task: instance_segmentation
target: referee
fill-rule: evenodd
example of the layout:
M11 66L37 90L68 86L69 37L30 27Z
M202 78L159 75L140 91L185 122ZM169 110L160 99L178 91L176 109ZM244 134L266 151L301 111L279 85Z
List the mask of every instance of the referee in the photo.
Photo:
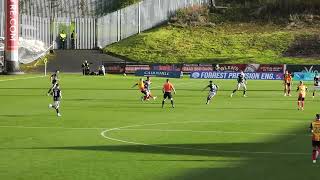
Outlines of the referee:
M164 102L165 104L166 99L170 99L171 101L172 108L175 108L172 94L172 90L173 91L175 95L176 93L175 89L173 85L173 83L172 85L169 81L169 79L167 79L165 84L163 86L163 92L164 94L162 104L162 109L164 106Z

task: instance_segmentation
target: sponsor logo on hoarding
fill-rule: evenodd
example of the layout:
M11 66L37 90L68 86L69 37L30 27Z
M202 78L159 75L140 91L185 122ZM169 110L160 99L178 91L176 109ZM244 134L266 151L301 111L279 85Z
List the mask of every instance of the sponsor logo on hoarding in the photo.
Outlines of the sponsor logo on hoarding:
M248 72L279 72L279 73L283 72L284 68L284 65L278 65L260 64L219 64L215 65L215 71L226 72L237 72L241 71Z
M17 50L18 48L19 39L18 34L19 29L18 24L19 24L18 20L18 15L19 11L18 6L19 1L17 0L8 0L6 6L7 11L6 14L6 40L5 38L6 44L6 49L9 50Z
M209 71L205 72L205 71L203 72L194 72L190 74L190 77L196 79L237 79L240 73L232 72L227 72ZM247 79L256 80L279 80L283 79L283 73L277 73L269 72L271 73L264 72L262 73L245 73L245 75Z
M298 72L294 72L293 80L298 81L313 81L314 79L315 73L310 73Z
M179 78L181 77L181 71L149 71L143 70L139 70L137 71L136 71L135 75L138 76L149 76L162 77Z

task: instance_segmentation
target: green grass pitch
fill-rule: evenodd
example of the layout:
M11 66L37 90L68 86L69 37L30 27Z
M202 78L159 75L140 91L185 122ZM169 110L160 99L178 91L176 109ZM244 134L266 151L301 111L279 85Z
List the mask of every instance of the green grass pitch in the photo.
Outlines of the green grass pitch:
M307 96L305 111L297 111L295 90L292 97L283 97L281 81L248 81L248 97L243 99L241 91L232 98L228 97L236 84L235 80L221 80L213 81L222 88L210 105L205 105L206 92L201 91L207 84L209 80L172 79L177 91L175 96L176 108L172 109L169 102L161 110L161 87L165 79L161 78L153 78L153 94L159 97L156 101L140 102L140 91L130 88L139 78L130 76L84 77L73 74L61 74L61 84L63 95L61 110L62 117L58 118L53 110L48 108L48 104L52 102L52 98L45 95L50 85L48 77L37 77L37 75L13 76L0 76L0 180L7 180L98 180L102 179L115 180L166 180L170 179L227 180L241 179L246 180L281 180L285 179L298 180L319 178L319 164L311 164L311 140L308 127L315 114L319 112L320 95L313 99L310 91Z

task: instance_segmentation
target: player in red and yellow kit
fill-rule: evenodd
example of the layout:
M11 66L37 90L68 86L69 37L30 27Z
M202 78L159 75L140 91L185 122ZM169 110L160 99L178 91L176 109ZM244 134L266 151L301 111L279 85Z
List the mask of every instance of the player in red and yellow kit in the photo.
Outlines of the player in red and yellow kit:
M316 114L316 118L310 125L310 130L312 134L312 144L313 148L312 157L313 163L316 163L316 161L320 152L320 114Z
M163 92L164 94L162 104L162 109L164 106L164 102L165 104L166 99L170 99L171 101L172 108L174 108L174 106L175 108L174 103L172 95L172 91L173 91L175 95L176 93L175 89L173 85L173 83L172 85L169 81L169 79L167 79L165 84L163 86Z
M291 96L290 92L291 92L292 79L292 75L286 70L285 74L284 75L284 96Z
M136 87L137 85L138 87L140 91L140 92L144 94L145 95L141 97L142 102L143 101L146 100L148 96L147 91L146 91L144 82L142 78L140 78L138 82L135 84L134 84L132 88Z
M301 80L297 89L298 95L298 110L304 110L304 103L306 94L307 88Z

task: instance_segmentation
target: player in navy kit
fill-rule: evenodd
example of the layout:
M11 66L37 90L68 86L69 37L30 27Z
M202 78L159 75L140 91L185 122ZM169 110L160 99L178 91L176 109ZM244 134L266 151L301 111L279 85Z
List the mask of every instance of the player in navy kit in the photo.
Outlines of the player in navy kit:
M318 90L320 90L320 78L318 74L319 73L316 73L314 79L314 84L313 95L313 99L315 96L315 92Z
M209 104L211 100L216 94L218 90L219 87L211 81L209 81L209 85L204 88L203 90L207 90L205 89L209 88L209 93L207 97L207 101L206 104Z
M48 93L48 97L49 96L53 88L55 87L59 80L58 75L59 75L59 71L58 70L53 74L52 74L50 78L52 85L50 89L49 88L47 95Z
M61 115L59 110L61 98L62 98L62 93L60 89L58 82L53 89L52 87L53 104L49 104L49 108L52 108L56 110L57 116L59 116L60 118Z
M233 97L234 93L238 90L240 90L240 88L243 88L243 96L246 97L247 97L246 94L247 89L246 85L247 83L245 75L243 71L242 70L238 76L237 81L238 82L237 87L235 90L233 90L232 94L229 96Z

